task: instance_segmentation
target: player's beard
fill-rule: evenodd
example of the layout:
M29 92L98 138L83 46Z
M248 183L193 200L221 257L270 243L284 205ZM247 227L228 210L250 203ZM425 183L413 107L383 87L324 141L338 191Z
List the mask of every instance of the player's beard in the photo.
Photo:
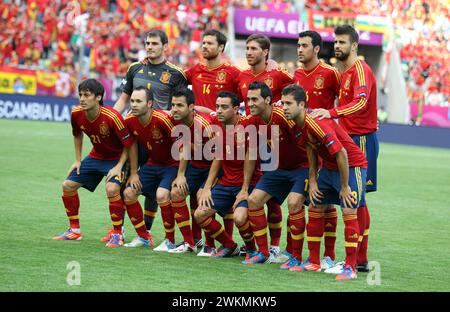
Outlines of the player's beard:
M206 55L205 57L204 55L204 59L209 60L215 59L219 56L219 52L217 50L216 53L211 52L207 52Z
M340 60L341 61L346 61L348 58L350 54L350 51L344 52L345 51L340 51L340 55L338 55L340 56L336 55L336 51L335 54L336 58Z

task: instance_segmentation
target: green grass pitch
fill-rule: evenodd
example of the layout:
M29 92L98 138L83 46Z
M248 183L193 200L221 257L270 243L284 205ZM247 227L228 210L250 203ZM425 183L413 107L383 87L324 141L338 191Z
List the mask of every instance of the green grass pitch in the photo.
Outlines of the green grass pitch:
M0 291L256 291L450 291L450 285L450 150L381 144L379 162L379 192L367 195L372 220L369 250L369 259L379 263L379 285L368 282L367 273L361 273L355 281L337 282L332 275L311 272L305 273L280 271L276 264L247 267L240 264L241 258L217 260L198 257L192 254L177 255L155 252L150 249L108 249L99 240L110 223L103 182L94 194L80 189L80 219L84 237L82 241L52 241L51 237L63 231L68 225L61 199L61 184L74 157L70 125L66 123L0 120L0 234L1 243L0 262ZM76 260L80 265L80 286L69 286L67 264ZM338 260L344 257L342 218L339 216L337 248ZM159 212L152 232L157 245L162 240L163 230ZM128 219L126 229L129 241L135 234ZM91 145L85 136L85 156ZM284 248L286 233L284 229L281 244ZM371 282L374 275L368 275Z

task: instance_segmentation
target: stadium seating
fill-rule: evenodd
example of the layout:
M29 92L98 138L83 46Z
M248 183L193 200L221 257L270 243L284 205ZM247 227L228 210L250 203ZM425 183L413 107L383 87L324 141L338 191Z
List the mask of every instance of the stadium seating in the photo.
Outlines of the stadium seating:
M226 31L227 21L227 7L231 4L237 7L283 12L291 12L295 10L294 0L165 0L161 1L129 0L78 0L79 8L67 6L65 1L56 2L56 5L50 5L50 0L20 0L0 3L0 21L5 27L0 28L0 65L16 66L21 65L26 67L62 71L73 75L78 72L79 44L80 36L73 24L73 16L77 11L90 14L83 54L85 75L96 75L110 78L123 77L130 63L142 58L145 54L142 36L148 28L158 27L166 31L170 39L168 59L183 68L189 68L201 59L199 50L202 31L207 27ZM401 50L401 58L407 83L407 92L411 102L419 101L426 104L449 105L450 85L448 37L450 33L448 15L448 8L443 1L396 0L380 1L346 0L308 0L304 2L307 9L351 13L392 16Z

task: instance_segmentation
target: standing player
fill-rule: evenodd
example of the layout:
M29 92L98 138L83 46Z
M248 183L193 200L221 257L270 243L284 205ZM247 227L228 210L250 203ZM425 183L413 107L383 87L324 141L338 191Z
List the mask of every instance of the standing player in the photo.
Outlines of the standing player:
M132 91L137 87L142 86L152 91L154 96L153 107L155 109L170 110L171 96L172 90L176 87L180 87L187 86L187 81L184 72L179 68L165 59L165 54L168 48L168 38L165 32L158 30L152 30L147 33L145 44L147 55L145 62L136 62L131 64L121 85L122 93L120 97L115 104L114 108L122 114L128 106ZM150 232L157 209L157 203L146 196L145 201L145 208L144 215L147 230ZM144 165L148 158L145 152L145 147L139 146L139 164Z
M124 212L124 204L120 195L120 190L122 183L122 168L127 158L128 150L132 143L131 137L121 115L113 109L103 106L104 87L96 79L89 79L82 82L78 87L80 105L73 108L71 116L72 132L74 137L75 155L75 161L69 169L68 176L63 183L63 194L62 198L70 224L70 228L60 235L52 238L56 240L80 240L82 236L80 229L78 212L79 206L78 188L83 187L92 192L106 175L106 191L109 202L109 209L114 229L106 247L117 247L123 244L121 228ZM83 137L83 132L89 137L93 146L90 154L81 161Z
M234 208L234 219L239 232L245 243L247 258L251 257L255 252L256 248L251 227L249 223L247 211L248 204L246 198L261 175L259 169L249 168L247 139L245 131L246 122L244 118L238 114L239 106L239 99L234 93L223 91L218 94L216 104L217 120L222 130L215 134L217 157L213 161L207 179L199 197L199 206L195 213L195 217L202 228L210 233L212 237L219 241L222 245L212 257L216 258L227 257L239 254L239 248L233 239L213 217L217 213L223 217L228 212L230 207ZM224 173L215 184L221 167ZM239 151L243 152L244 157L240 158Z
M336 99L338 95L341 78L337 69L320 61L318 56L322 48L322 39L319 33L315 31L305 31L300 33L297 47L298 53L298 59L302 66L295 71L294 76L295 83L302 87L305 90L308 107L313 109L318 108L330 109L334 108ZM323 270L328 269L334 266L337 217L337 213L335 207L331 205L325 211L325 216L324 220L325 224L324 241L325 247L324 256L321 262L321 266ZM312 210L315 206L309 206L309 219L314 218L318 212ZM289 240L287 249L289 250Z
M275 103L279 101L281 97L281 90L286 86L293 83L293 77L286 69L280 68L268 70L267 65L269 56L271 43L269 38L263 35L255 34L248 37L246 41L246 58L250 68L242 72L239 77L239 96L245 103L246 115L250 114L250 112L247 101L247 94L249 86L253 81L258 81L266 83L270 89L273 95L272 102Z
M215 113L217 94L222 91L227 91L237 93L238 89L238 76L241 74L239 69L227 63L223 62L222 57L227 41L226 36L217 30L208 30L203 33L202 50L202 55L205 60L205 64L198 64L186 71L186 76L192 87L195 97L195 110L199 112ZM224 218L224 223L225 229L230 236L232 236L234 223L232 210L231 213L227 213ZM198 225L193 220L193 233L196 240L201 239L201 231ZM208 233L205 233L206 240L205 245L207 250L211 250L214 245L214 239L211 239ZM191 196L190 200L191 211L192 217L197 206L196 196ZM200 255L205 254L201 251Z
M342 211L345 227L345 246L346 256L344 268L335 280L344 280L357 279L356 266L359 228L356 210L365 205L365 180L367 168L367 161L363 153L342 128L332 120L314 120L307 113L306 95L304 90L296 84L284 88L282 95L282 102L284 111L287 118L294 121L302 131L299 144L306 144L309 162L309 193L310 205L325 204L340 204ZM318 242L308 241L310 256L307 261L290 269L292 271L317 271L321 270L320 261L320 238L324 230L323 218L324 211L319 211L320 206L315 206L316 219L310 220L311 226L308 226L308 237L319 237ZM323 163L318 177L318 154L321 158ZM310 229L314 231L311 236Z
M196 112L194 109L195 99L194 94L189 88L175 90L172 96L172 107L171 114L173 118L178 124L173 131L179 130L182 136L179 141L183 141L183 150L186 157L180 160L178 174L173 183L171 193L172 203L172 207L182 207L188 210L185 200L188 194L196 201L197 193L201 186L207 179L211 162L205 159L203 153L204 145L213 138L213 131L210 125L212 118L210 114ZM208 235L212 242L212 244L208 239L202 249L197 256L210 256L215 253L214 240ZM179 252L186 252L186 245L181 245L175 250ZM197 224L195 220L192 220L193 227ZM191 207L191 211L195 211L196 207ZM184 135L190 136L185 139ZM199 226L200 232L201 239L201 229Z
M287 85L293 83L293 78L287 70L278 68L274 69L269 69L268 63L271 43L269 38L263 35L255 34L248 37L246 41L246 56L248 64L250 68L242 72L239 77L239 94L245 104L246 114L248 115L250 112L247 101L247 94L249 86L252 82L257 81L264 82L270 89L272 93L272 102L275 103L281 98L281 90ZM271 239L271 246L270 250L274 257L274 262L285 262L288 258L280 252L279 243L281 235L282 211L280 205L272 200L267 201L268 211L268 223Z
M195 106L196 111L210 113L215 112L216 100L217 96L220 91L228 91L236 93L238 89L238 78L240 74L239 69L223 61L222 57L227 41L226 36L219 31L210 29L203 33L202 50L202 55L205 60L204 64L199 63L186 71L186 76L188 81L192 86L196 101Z
M288 269L301 261L301 245L305 224L305 214L303 206L307 189L308 165L306 151L296 144L297 138L301 134L295 128L295 123L286 119L281 108L273 106L271 99L271 92L268 86L262 82L252 82L249 86L247 97L249 107L252 115L249 119L249 123L258 126L258 132L266 131L267 145L271 149L270 154L272 160L277 159L278 163L275 170L265 172L248 198L249 206L249 220L259 248L259 252L242 263L251 264L273 262L269 254L267 235L267 221L263 206L269 199L274 198L278 204L282 204L285 198L288 198L289 219L292 241L291 240L293 257L281 266L282 269ZM273 129L279 129L278 135L272 136ZM260 142L260 156L262 150Z
M339 118L339 125L346 131L365 154L368 161L368 169L366 185L366 192L376 191L377 187L377 160L379 148L378 139L376 134L377 128L377 95L376 80L373 73L368 64L363 61L358 59L357 53L359 37L355 29L351 26L347 25L339 26L335 29L335 41L334 45L336 57L341 61L344 67L339 93L339 100L338 107L330 109L319 109L314 111L311 115L313 118L319 116L319 118ZM363 272L369 272L367 256L368 239L370 224L370 217L367 205L358 210L358 220L360 228L360 245L358 253L358 271Z
M165 239L154 251L170 251L175 249L174 230L175 219L184 238L184 242L192 250L194 244L189 222L189 212L187 207L172 207L170 197L172 182L177 177L178 163L172 156L171 150L174 140L171 134L173 127L173 119L163 111L152 109L152 92L145 87L141 86L134 89L131 98L131 114L126 117L125 122L130 131L134 135L141 145L146 147L149 157L146 163L137 172L137 144L134 144L130 152L130 176L128 182L129 187L125 189L124 196L127 206L133 205L141 207L137 199L141 193L157 201L161 209L161 213L166 234ZM137 244L130 244L129 247L134 247L142 245L139 241L133 241Z

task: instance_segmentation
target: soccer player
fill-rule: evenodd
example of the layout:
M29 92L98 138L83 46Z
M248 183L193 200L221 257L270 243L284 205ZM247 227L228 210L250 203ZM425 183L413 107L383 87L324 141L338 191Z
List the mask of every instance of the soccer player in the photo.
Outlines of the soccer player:
M338 107L329 109L317 109L310 115L314 118L318 116L320 118L339 118L339 125L345 130L364 153L368 161L368 168L366 186L366 192L376 191L377 187L377 162L379 147L377 135L377 93L376 80L373 73L368 64L358 58L357 54L359 37L355 29L351 26L347 25L339 26L335 30L335 41L334 46L336 58L342 62L344 69L340 86ZM370 217L368 209L365 205L358 210L358 220L360 228L360 245L358 253L358 262L357 269L361 272L369 272L367 256L369 228L370 228Z
M136 62L131 64L121 85L122 92L120 97L113 107L121 113L125 111L129 104L132 91L135 87L142 86L152 91L154 97L153 104L154 109L170 110L171 96L172 90L176 87L180 87L187 86L187 81L183 70L179 68L165 59L165 53L168 49L168 38L165 32L155 29L147 33L145 44L147 55L145 62ZM145 209L144 213L146 228L150 232L158 207L155 201L147 197L145 199ZM145 152L146 148L139 145L139 165L144 165L148 158Z
M339 93L339 89L341 78L339 71L335 68L320 61L318 56L322 48L322 39L319 33L309 30L300 33L297 47L298 55L298 59L302 66L295 71L294 76L295 83L302 87L305 91L306 95L306 100L310 109L319 108L330 109L334 108L336 99ZM334 267L337 218L337 212L332 204L325 210L325 216L324 220L325 224L324 241L325 248L324 252L324 256L321 261L322 271ZM312 218L316 215L313 213L308 217ZM287 249L289 251L289 239Z
M213 138L213 131L210 125L213 117L209 114L196 112L194 109L195 101L194 93L189 89L185 88L175 90L172 95L172 105L171 114L176 122L175 132L180 132L181 137L179 141L183 140L182 144L184 159L180 159L178 174L172 185L171 196L173 208L178 207L184 207L188 212L185 199L189 193L191 197L196 199L197 193L201 186L207 179L211 161L206 160L203 156L204 145ZM214 239L209 236L202 249L197 255L200 256L210 256L215 253ZM173 252L187 252L189 246L185 244L177 247ZM196 207L191 207L191 211L195 212ZM191 224L198 226L194 219ZM201 229L199 226L200 232L200 240L201 238ZM212 238L212 243L208 240Z
M63 194L62 198L70 224L69 229L52 239L58 240L80 240L82 236L80 229L78 212L80 204L77 190L81 187L93 192L106 175L106 192L109 202L109 209L114 229L106 247L117 247L123 244L121 227L124 213L124 204L120 194L122 182L122 167L127 159L128 149L132 143L132 139L128 130L124 125L124 121L121 115L112 108L103 106L104 87L96 79L87 79L79 84L78 89L80 101L80 105L74 107L71 114L72 133L74 138L75 154L75 161L70 167L67 178L63 183ZM83 132L89 137L93 146L91 152L81 161L82 154Z
M185 72L188 81L192 86L196 101L195 106L196 111L210 113L215 112L216 100L217 96L220 91L228 91L236 93L238 89L238 78L240 74L240 70L234 66L227 63L222 60L222 56L227 42L226 36L219 31L211 29L204 32L202 42L202 55L205 60L205 64L199 63Z
M252 82L249 86L247 96L248 104L252 115L249 119L249 123L258 126L258 132L266 132L267 144L270 149L270 159L277 161L275 170L265 172L248 198L249 210L248 214L250 222L259 250L254 256L244 261L243 264L251 264L273 262L269 254L267 235L267 221L263 206L269 199L274 198L278 204L282 204L286 197L288 198L289 221L292 240L292 256L280 268L288 269L302 260L300 243L303 239L305 223L305 214L303 206L307 189L308 169L307 155L305 149L296 144L297 138L300 134L295 128L295 123L286 119L281 108L272 105L271 89L263 82ZM260 156L263 161L261 143L260 142ZM278 134L273 134L273 129L278 130Z
M309 195L310 203L314 208L309 210L316 216L308 221L308 238L314 238L308 241L310 255L307 261L289 269L293 271L317 271L321 270L320 261L320 239L324 230L324 211L319 204L340 204L344 220L345 246L346 257L344 267L341 273L337 275L336 280L348 280L357 278L356 266L359 232L359 228L357 216L357 210L364 206L365 196L365 181L367 169L367 161L363 153L342 128L332 120L316 120L310 117L307 112L307 104L305 91L298 85L293 84L285 88L282 93L282 102L285 115L289 120L294 121L302 133L298 143L307 147L309 166ZM322 167L318 176L318 154L322 160Z
M238 114L240 102L235 94L227 91L223 91L218 94L216 105L217 119L221 128L215 135L216 145L215 158L211 166L207 179L199 196L199 206L195 212L195 217L202 228L210 233L213 238L223 244L212 257L217 258L239 255L239 247L233 239L213 217L217 213L223 217L228 212L230 207L234 207L234 219L239 232L245 243L247 258L254 254L256 248L251 228L249 223L247 210L248 204L246 198L259 178L260 174L259 170L255 170L256 160L253 164L253 168L249 169L250 160L248 153L247 138L245 130L246 123L244 118ZM215 184L221 167L224 173ZM245 155L241 158L240 151Z
M186 71L186 76L188 81L192 86L196 101L195 106L195 110L199 112L215 113L217 94L221 91L229 91L234 93L238 93L238 76L241 74L239 69L223 61L222 57L227 41L226 36L217 30L207 30L203 33L202 46L202 55L205 60L204 64L199 63ZM234 224L232 210L231 213L227 213L224 218L224 223L225 229L231 237L233 234L233 228ZM198 242L201 238L201 228L193 221L192 227L194 238ZM208 233L205 233L205 247L209 252L214 246L214 239L211 239ZM191 212L192 216L197 206L196 196L191 196L190 199ZM205 253L200 251L199 256Z
M247 101L247 94L250 83L254 81L260 81L266 83L270 89L273 95L272 102L275 103L279 101L281 97L281 90L287 85L293 83L293 77L285 68L278 68L270 70L267 67L271 43L269 38L263 35L255 34L248 37L246 41L246 58L250 68L242 72L239 77L239 96L245 103L246 115L250 114L250 112Z
M274 103L280 100L283 87L294 82L291 74L285 69L280 68L270 69L268 63L271 43L269 38L263 35L255 34L248 37L246 41L246 56L248 64L251 67L247 70L242 72L239 77L239 96L243 99L245 104L246 114L251 114L247 102L247 94L249 86L252 82L257 81L266 83L272 92L272 102ZM274 258L273 261L281 263L287 261L288 257L280 253L279 243L281 235L282 213L281 206L272 199L267 202L268 210L268 223L271 240L271 244L270 251Z
M124 196L127 207L131 205L139 207L138 197L141 193L155 200L161 208L161 213L166 234L163 242L153 250L157 251L170 251L175 249L174 230L175 219L184 238L184 242L192 249L194 244L189 222L189 211L183 207L172 207L170 193L173 180L176 178L178 170L178 161L172 157L172 145L175 140L172 136L173 120L168 114L161 110L153 110L152 105L152 95L150 90L143 86L134 88L131 98L131 114L126 117L125 122L130 131L142 146L146 146L149 157L145 165L141 166L138 172L137 155L137 143L134 144L130 151L130 176L128 182L129 187L125 189ZM136 245L141 245L136 239ZM135 247L132 243L129 247Z

